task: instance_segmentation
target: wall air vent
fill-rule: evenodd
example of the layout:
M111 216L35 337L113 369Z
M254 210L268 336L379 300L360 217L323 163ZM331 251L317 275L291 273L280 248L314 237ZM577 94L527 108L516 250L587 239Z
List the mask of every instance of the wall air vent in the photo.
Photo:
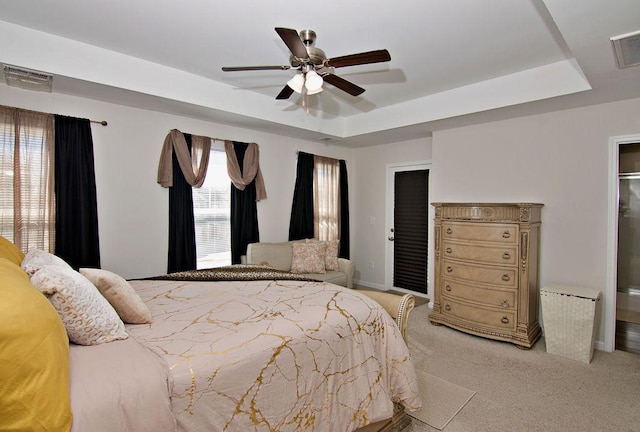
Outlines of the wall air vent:
M610 38L617 63L618 68L622 69L631 66L640 65L640 31L626 34Z
M6 84L13 87L30 90L50 92L52 91L52 76L42 72L30 70L14 66L4 65L4 76Z

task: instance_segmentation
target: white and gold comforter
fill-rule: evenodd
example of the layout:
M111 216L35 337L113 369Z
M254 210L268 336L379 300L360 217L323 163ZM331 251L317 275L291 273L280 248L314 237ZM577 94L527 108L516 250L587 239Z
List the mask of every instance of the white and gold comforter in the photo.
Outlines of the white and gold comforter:
M409 352L394 321L378 304L355 291L322 282L288 281L182 282L153 280L131 282L153 313L153 324L127 326L128 333L162 356L169 365L173 377L172 406L180 431L351 431L366 424L391 417L393 412L393 402L400 402L410 411L420 406L416 376L409 357Z

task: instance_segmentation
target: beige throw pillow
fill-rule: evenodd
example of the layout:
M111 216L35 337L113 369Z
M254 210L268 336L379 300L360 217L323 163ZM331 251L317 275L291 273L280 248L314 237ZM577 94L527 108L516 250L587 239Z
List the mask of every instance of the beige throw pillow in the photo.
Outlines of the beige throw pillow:
M123 278L117 274L106 270L87 268L80 268L79 272L91 282L110 303L124 322L132 324L137 324L152 323L152 318L149 309L132 286Z
M293 252L291 273L326 273L325 266L325 261L326 245L320 242L294 242L292 245Z
M318 242L326 244L325 263L325 269L328 271L335 271L339 270L339 263L338 259L339 247L339 240L319 241L315 239L306 239L306 242Z
M122 321L113 308L92 283L79 273L72 269L58 266L48 265L40 268L31 278L31 283L41 292L46 295L62 320L71 342L81 345L94 345L128 338Z

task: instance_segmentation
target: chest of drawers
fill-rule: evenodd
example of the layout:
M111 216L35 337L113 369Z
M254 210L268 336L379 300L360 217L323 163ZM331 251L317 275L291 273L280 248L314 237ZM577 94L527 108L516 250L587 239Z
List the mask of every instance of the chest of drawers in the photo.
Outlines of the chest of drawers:
M432 323L445 325L476 335L511 342L522 348L531 348L540 336L541 332L538 320L538 263L541 204L521 203L432 203L435 208L434 238L434 295L433 312L428 316Z

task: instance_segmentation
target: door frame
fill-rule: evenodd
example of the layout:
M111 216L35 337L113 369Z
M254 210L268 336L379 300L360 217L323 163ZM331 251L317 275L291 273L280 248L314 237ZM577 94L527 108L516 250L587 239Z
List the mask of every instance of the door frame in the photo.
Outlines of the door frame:
M393 242L389 241L390 229L393 225L394 217L394 176L396 172L427 170L431 171L432 164L430 160L421 160L417 161L390 163L386 165L385 217L385 229L384 233L385 251L385 287L404 292L420 296L422 294L401 288L393 287ZM432 261L431 251L433 226L433 216L429 198L428 203L428 223L427 227L428 233L427 262L427 294L431 292L429 283L431 271ZM427 184L430 198L431 181Z
M619 151L621 145L636 143L640 143L640 134L633 135L615 136L609 138L608 201L607 244L607 262L606 283L604 295L605 300L603 309L604 331L604 338L601 349L608 352L613 352L615 348L616 316L617 270L618 226L619 172Z

